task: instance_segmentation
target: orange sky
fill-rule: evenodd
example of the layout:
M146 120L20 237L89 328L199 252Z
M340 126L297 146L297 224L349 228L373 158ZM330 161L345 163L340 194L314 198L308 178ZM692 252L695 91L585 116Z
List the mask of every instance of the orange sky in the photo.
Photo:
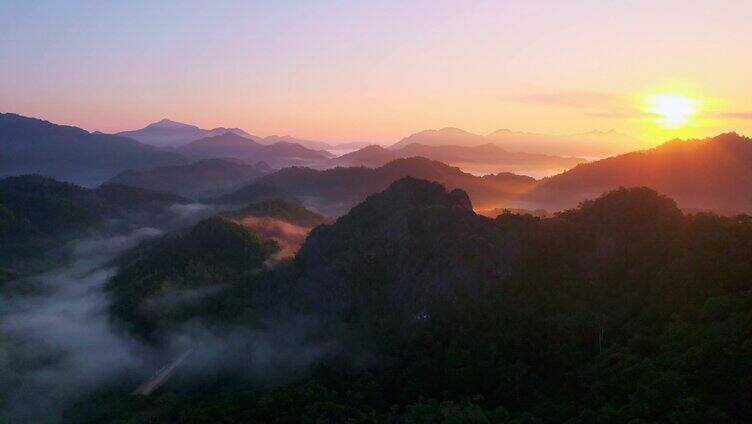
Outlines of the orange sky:
M501 128L557 134L613 129L654 142L675 137L703 136L733 130L752 136L752 57L749 53L752 37L747 20L752 14L752 1L685 2L680 0L616 2L590 0L567 2L542 1L474 2L431 1L362 3L322 2L157 2L39 2L7 1L0 4L0 109L97 130L112 131L138 128L165 117L206 127L236 126L258 135L285 134L328 141L366 141L389 143L423 129L453 126L482 134ZM646 114L646 97L658 94L683 95L698 101L698 111L683 127L668 130L660 127L657 116Z

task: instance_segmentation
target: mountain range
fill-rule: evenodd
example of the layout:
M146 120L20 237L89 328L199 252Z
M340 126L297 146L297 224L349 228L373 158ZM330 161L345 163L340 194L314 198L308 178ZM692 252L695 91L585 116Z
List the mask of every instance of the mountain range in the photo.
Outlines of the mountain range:
M121 184L148 189L169 192L192 198L215 196L236 189L252 180L270 172L271 168L263 162L251 165L237 159L219 158L221 159L204 159L185 165L180 165L142 169L134 169L125 171L117 175L108 181L110 183Z
M479 168L487 168L494 172L501 170L513 172L520 172L542 170L555 170L568 169L586 161L582 158L551 156L551 155L510 152L490 143L473 146L445 145L434 146L417 143L412 143L402 147L389 149L375 145L368 146L362 149L331 159L330 164L336 166L355 166L378 167L398 158L423 157L469 170ZM482 174L489 172L478 172Z
M188 163L188 159L177 153L162 150L122 136L88 132L77 127L58 125L38 119L25 117L15 114L5 113L0 116L0 176L37 173L87 186L94 186L127 169L183 164Z
M220 136L228 132L264 145L268 145L280 142L293 143L299 144L313 150L324 150L332 148L330 144L319 141L300 139L289 136L279 136L275 135L262 137L250 134L241 129L220 127L212 129L203 129L194 125L182 123L166 119L162 119L141 129L120 132L116 134L127 137L158 147L179 147L194 141L211 137Z
M726 133L715 137L697 140L673 140L651 149L633 152L580 165L566 172L541 180L536 187L520 199L525 206L538 206L553 210L575 207L581 201L619 187L648 186L675 199L681 208L688 209L712 210L724 212L752 211L752 160L752 140L734 133Z
M220 135L199 139L179 147L174 150L190 158L198 159L221 158L235 158L250 162L264 161L274 167L282 167L294 165L321 165L333 155L324 150L313 150L296 143L284 141L276 141L272 144L263 144L231 132L227 132Z
M607 131L594 131L583 133L567 135L551 135L514 131L506 129L497 130L485 136L450 127L437 130L426 130L411 135L390 146L391 150L397 150L415 143L430 146L453 146L474 147L490 143L510 152L522 152L564 156L601 157L624 152L641 144L639 140L613 130Z
M533 178L507 173L480 177L463 172L458 168L425 158L416 157L412 158L397 159L377 168L353 167L347 168L341 167L324 170L296 167L283 169L255 180L248 185L232 193L213 199L215 203L243 204L271 197L280 197L297 200L312 208L331 216L341 215L369 195L383 190L396 180L406 177L413 177L439 182L450 188L463 188L479 207L494 207L519 196L532 189L536 182Z

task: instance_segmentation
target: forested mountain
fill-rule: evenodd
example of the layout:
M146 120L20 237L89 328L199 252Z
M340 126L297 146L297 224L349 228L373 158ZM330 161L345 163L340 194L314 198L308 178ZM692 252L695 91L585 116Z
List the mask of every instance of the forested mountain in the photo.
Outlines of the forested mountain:
M535 206L556 209L572 207L581 201L622 186L644 185L652 188L675 199L681 208L726 211L752 211L752 192L747 188L752 186L752 140L732 133L700 140L674 140L652 149L625 154L586 164L582 164L567 172L545 179L522 200Z
M420 156L458 166L470 164L493 164L497 169L516 170L568 169L586 161L582 158L554 156L545 154L537 154L507 151L492 143L488 143L476 146L462 146L454 145L432 146L416 143L412 143L394 151L401 157L407 157Z
M38 173L54 178L88 186L94 186L129 168L141 168L180 164L188 162L185 158L175 153L160 150L125 137L96 133L91 133L76 127L58 125L37 119L7 113L0 116L0 176L34 173Z
M332 224L320 226L311 234L294 263L269 272L225 279L225 271L239 273L260 263L261 257L242 261L242 268L185 267L166 264L225 260L225 238L258 247L250 236L238 236L240 229L202 231L201 242L160 242L159 256L141 247L129 256L133 274L126 267L112 283L130 290L116 296L136 304L165 290L164 282L231 281L228 289L179 314L149 315L155 327L202 316L255 328L270 304L286 305L282 310L328 317L305 338L310 343L335 336L337 351L321 357L309 373L296 374L276 389L260 388L237 374L192 383L142 400L114 390L101 392L69 409L66 418L72 422L85 417L102 421L176 420L385 422L578 422L748 422L752 417L749 338L752 333L752 268L748 262L752 241L752 220L746 216L727 218L710 214L684 215L674 201L647 188L618 189L548 219L506 213L492 220L474 214L467 194L459 190L447 191L438 184L409 178L394 182L386 191L372 196ZM198 268L210 273L202 278L192 278Z
M316 151L295 143L280 141L267 145L262 144L256 141L229 132L223 134L197 140L180 147L176 150L186 156L199 159L216 158L236 158L251 163L264 161L276 167L295 165L314 164L328 159L331 155L325 151Z
M112 178L107 182L175 193L194 198L213 196L236 189L252 180L268 173L270 170L265 163L250 165L237 159L206 159L183 165L160 167L143 170L128 170Z
M159 147L175 147L183 145L199 139L217 136L227 133L235 134L246 139L251 139L255 137L238 128L226 128L202 129L196 126L173 121L167 119L163 119L138 130L126 131L118 133L119 135L137 140L141 142Z
M282 220L295 225L312 228L328 221L326 217L311 211L299 204L279 199L271 199L250 204L238 210L230 212L226 212L224 215L233 219L240 219L248 217L268 217Z
M233 158L245 160L250 160L263 145L251 139L229 132L222 134L199 139L181 146L176 149L180 153L193 158L200 159L223 158Z
M430 146L450 146L473 147L491 143L509 152L524 152L532 154L539 154L563 156L598 157L622 153L641 144L639 140L613 130L605 131L592 131L575 134L561 135L542 134L504 129L498 130L484 136L472 133L456 128L444 128L437 130L426 130L411 135L390 146L390 149L398 150L414 143Z
M334 166L351 167L363 166L371 168L375 168L380 167L393 160L397 159L398 155L393 151L377 145L370 145L360 149L332 159L330 163Z
M374 168L382 166L391 161L398 158L423 157L455 166L466 167L481 164L485 164L494 169L517 170L527 170L567 169L585 161L584 159L537 154L510 152L490 143L468 146L450 144L436 146L417 143L412 143L396 148L387 149L380 146L372 145L333 159L329 162L335 166L364 166Z
M172 194L112 184L105 185L93 190L38 175L24 175L0 179L0 266L23 267L29 259L38 259L51 250L70 240L104 224L107 219L115 219L128 223L140 223L145 221L154 224L172 205L189 203L187 199Z
M307 205L317 208L328 215L340 215L369 195L383 190L396 180L408 176L439 182L451 188L461 188L468 192L473 202L482 207L489 205L496 206L529 190L536 182L533 178L502 173L498 178L477 177L442 163L423 158L409 158L396 160L376 169L360 167L330 169L321 171L307 168L294 167L281 170L263 177L236 192L214 199L219 203L243 204L263 198L277 197L289 199L297 199Z
M237 280L248 272L259 269L267 258L278 250L277 244L270 240L263 240L237 223L215 216L201 221L191 228L168 234L156 240L148 241L132 250L118 261L121 269L108 285L113 297L112 312L114 317L125 323L134 331L146 337L161 323L179 318L179 308L170 308L169 295L186 290L200 291L216 289ZM159 303L161 297L165 302Z

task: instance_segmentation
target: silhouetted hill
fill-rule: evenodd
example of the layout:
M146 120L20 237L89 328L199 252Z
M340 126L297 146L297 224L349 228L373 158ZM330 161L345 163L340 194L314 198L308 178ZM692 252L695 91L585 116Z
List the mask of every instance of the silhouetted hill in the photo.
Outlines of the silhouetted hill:
M752 419L749 326L752 321L752 269L748 255L752 246L752 218L682 213L673 200L644 187L621 188L546 219L508 213L491 220L474 214L467 195L460 190L448 191L435 183L405 177L372 196L333 223L315 228L292 265L265 271L251 267L260 259L237 261L243 268L226 279L223 273L239 269L230 263L227 269L210 269L206 256L219 263L242 249L217 242L217 253L203 252L214 240L191 243L190 255L151 254L161 250L137 249L143 265L123 281L115 305L144 332L179 322L221 319L217 328L251 328L245 338L242 332L219 332L241 349L244 364L251 349L262 348L261 359L279 351L267 348L263 322L300 313L316 322L300 339L291 335L301 327L285 325L276 333L294 340L292 358L306 355L302 347L337 346L334 353L318 356L313 368L269 389L247 390L257 381L235 372L226 380L213 374L193 386L166 387L147 400L134 398L120 387L89 397L68 409L67 421L80 422L95 416L106 422L138 421L145 416L168 422L176 413L195 421L278 421L282 410L287 421L418 422L748 422ZM164 250L187 251L178 244L163 244ZM176 307L192 301L192 308ZM172 267L187 262L199 265Z
M12 213L13 222L19 226L14 229L24 231L23 237L29 237L36 235L81 230L99 221L107 211L107 205L93 191L68 183L58 181L39 175L25 175L4 178L0 180L0 204Z
M136 212L158 212L172 205L179 204L187 204L192 202L191 200L169 192L155 190L127 185L111 183L106 183L94 190L94 194L105 204L109 207L118 209L129 213Z
M279 136L273 135L262 138L264 139L259 142L266 145L270 145L282 142L287 143L297 144L302 146L308 149L319 151L323 150L325 151L334 147L330 144L325 142L312 140L301 139L290 136Z
M621 153L633 149L642 144L639 140L624 134L614 131L593 131L568 135L557 135L541 134L501 129L486 135L475 134L456 128L445 128L438 130L427 130L412 134L389 148L393 150L398 150L414 143L430 146L450 146L475 147L490 143L510 152L520 152L562 156L598 157Z
M458 146L473 147L488 143L485 137L462 130L458 128L450 128L452 127L438 130L425 130L411 135L390 146L389 150L398 150L415 143L430 146Z
M215 158L236 158L244 160L248 160L252 159L257 151L264 146L250 139L230 132L227 132L222 134L214 136L199 139L179 147L175 150L187 156L200 159Z
M58 125L37 119L7 113L0 116L0 176L35 173L88 186L94 186L122 171L131 168L141 168L186 163L186 159L176 153L163 151L122 136L91 133L76 127Z
M286 168L261 178L247 187L216 200L221 203L245 204L252 200L247 196L254 196L257 190L253 186L258 185L258 191L269 191L269 186L276 187L287 199L297 198L307 206L312 207L329 215L340 215L369 195L383 190L396 180L409 176L439 182L450 188L460 188L468 192L472 200L479 205L498 205L529 190L537 182L530 177L516 176L507 179L489 180L462 172L459 168L452 167L439 162L423 158L408 158L395 160L379 168L373 169L362 167L345 168L341 167L322 171L298 167Z
M252 180L268 173L270 168L265 163L254 165L249 165L237 159L205 159L186 165L162 167L143 170L128 170L112 178L108 182L174 193L194 198L213 196L236 189Z
M702 140L674 140L652 149L625 154L586 164L582 164L567 172L542 180L536 189L522 199L529 203L547 208L561 209L574 206L579 202L621 186L648 186L675 199L682 208L735 210L740 211L752 211L752 191L748 190L752 183L752 141L733 132Z
M271 199L251 204L236 211L224 213L224 216L234 219L241 219L248 216L261 217L268 217L282 220L292 224L304 227L313 227L327 222L327 218L317 213L311 211L299 204L279 199Z
M470 289L470 285L494 276L498 265L496 258L501 252L492 232L484 230L493 226L491 220L475 214L467 194L461 190L447 191L440 184L411 178L403 178L393 183L383 192L371 196L333 224L320 226L313 230L298 254L295 263L304 277L299 283L301 289L330 311L343 310L362 311L374 306L371 302L377 299L413 314L419 313L436 297L449 297Z
M279 142L266 146L260 149L256 152L256 158L269 163L273 166L281 164L312 163L327 160L331 155L325 151L317 151L304 147L298 143Z
M376 168L384 165L389 162L398 158L397 154L383 147L376 145L370 145L356 151L331 159L330 163L334 166L342 166L346 167L361 166L372 168Z
M493 164L497 169L518 170L557 169L568 169L586 161L581 158L566 157L506 151L494 144L489 143L476 146L460 146L454 145L432 146L417 143L413 143L394 151L401 157L407 157L420 156L458 166L473 163Z
M255 137L238 128L225 128L221 127L208 130L200 128L196 126L173 121L166 119L147 125L144 129L120 132L119 135L131 138L144 143L160 147L176 147L204 138L216 136L229 132L248 139L257 139Z
M48 251L60 246L66 242L95 229L105 230L104 226L112 219L127 225L151 225L168 215L169 208L176 204L186 204L188 200L172 194L112 184L108 184L92 190L39 175L24 175L0 179L0 266L24 266L27 262L40 258Z
M168 234L156 240L148 241L125 254L119 261L120 269L107 286L114 297L111 309L114 316L131 325L133 330L147 337L160 320L164 324L171 316L175 303L164 297L184 291L207 289L216 289L241 277L247 273L261 268L263 264L278 248L275 242L261 239L242 226L229 220L216 216L204 220L189 229Z
M196 158L235 158L252 163L260 161L264 161L275 167L280 167L323 162L331 156L328 152L311 150L299 144L280 141L270 145L265 145L232 133L225 133L221 135L200 139L178 148L177 151L184 155Z

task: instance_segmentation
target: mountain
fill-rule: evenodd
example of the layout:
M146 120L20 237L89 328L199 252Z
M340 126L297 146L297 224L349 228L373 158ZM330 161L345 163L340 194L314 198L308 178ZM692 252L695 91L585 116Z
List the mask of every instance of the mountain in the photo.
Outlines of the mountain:
M474 213L468 194L458 189L449 192L440 184L412 178L404 178L394 182L384 191L370 196L333 224L320 226L313 230L296 257L296 265L303 277L298 283L301 291L331 312L352 311L358 314L372 306L374 301L385 301L411 316L422 312L435 298L450 297L477 282L495 278L503 250L495 232L486 230L493 227L491 220Z
M171 194L111 184L92 190L39 175L23 175L0 179L0 266L24 267L29 260L44 257L45 253L93 229L105 230L109 220L136 225L153 224L169 214L169 209L172 205L189 203L187 199Z
M229 220L216 216L201 221L189 229L170 233L156 240L147 242L126 253L119 261L120 269L107 286L113 298L111 312L114 317L128 324L132 330L143 336L149 336L156 328L158 321L166 321L175 303L164 297L184 293L198 295L197 290L215 290L242 277L246 273L260 269L264 263L279 248L275 242L261 239L255 234L242 226Z
M130 213L139 212L157 213L172 205L187 204L191 203L192 201L184 197L168 192L151 189L111 183L106 183L94 190L94 194L105 204L109 207Z
M192 229L140 247L127 256L112 283L113 312L139 333L174 328L161 334L164 345L195 330L199 336L188 343L199 359L222 348L229 352L210 364L205 376L191 374L188 385L178 377L145 400L135 398L120 385L88 395L68 408L65 417L68 422L109 422L174 421L176 415L197 422L474 422L478 423L565 422L748 422L752 419L749 333L752 320L752 269L748 261L752 243L752 218L683 213L671 199L645 187L620 188L548 218L504 213L493 220L475 215L467 193L407 177L374 194L334 222L314 228L292 264L264 267L263 243L242 235L240 228L213 221L191 236ZM314 354L306 373L295 370L268 389L258 382L257 363L289 370L292 361Z
M331 216L340 215L369 195L383 190L396 180L409 176L439 182L450 188L460 188L467 191L473 201L484 208L497 207L505 202L530 190L537 182L533 178L511 174L504 174L495 178L484 178L465 173L459 169L436 161L418 157L395 160L375 169L360 167L345 168L341 167L321 171L308 168L294 167L283 169L258 179L242 189L213 200L219 203L245 204L260 198L279 197L287 199L297 199L307 206Z
M225 128L221 127L212 129L202 129L196 126L173 121L166 119L148 125L141 129L121 132L116 134L118 135L134 139L144 143L159 147L176 147L199 139L216 136L229 132L248 139L257 139L255 137L238 128Z
M311 230L315 227L330 221L325 217L307 209L300 204L279 199L270 199L249 205L237 211L224 213L224 216L238 223L263 238L273 240L279 245L280 249L272 258L277 261L294 257Z
M132 170L124 171L107 182L173 193L193 198L219 195L223 192L231 191L252 180L266 174L270 171L267 164L250 165L236 159L205 159L186 165L182 165L153 168L145 170Z
M389 162L398 158L397 154L383 147L376 145L370 145L353 152L331 159L330 164L333 166L342 166L346 167L363 166L371 168L374 168L382 166Z
M276 167L313 164L325 161L332 155L328 152L312 150L299 144L282 141L278 141L273 144L264 144L232 133L228 132L220 135L199 139L175 149L183 155L199 159L218 158L234 158L250 162L264 161Z
M580 165L565 173L542 180L536 188L521 199L526 204L556 209L573 207L583 200L622 186L644 185L652 188L675 199L682 208L707 210L752 211L752 192L748 189L752 184L752 140L734 133L727 133L715 137L699 140L674 140L652 149L634 152Z
M199 139L178 147L176 151L186 156L198 159L223 158L236 158L246 160L252 158L255 153L264 146L250 139L231 132L226 132L222 134Z
M432 146L417 143L413 143L394 151L401 157L420 156L461 167L471 164L492 164L497 167L510 171L534 170L539 169L568 169L586 161L584 159L571 157L563 157L540 154L509 152L492 143L488 143L476 146L460 146L454 145Z
M281 142L286 143L298 144L308 149L315 150L328 150L334 148L331 144L324 142L312 140L301 139L290 136L281 136L272 135L263 138L260 142L262 144L269 145L279 143Z
M312 228L328 221L326 217L307 209L300 204L279 199L270 199L263 201L250 204L236 211L224 213L224 216L233 219L241 219L249 217L266 217L278 219L298 226Z
M444 146L448 145L455 146L477 146L488 143L485 137L462 130L458 128L450 128L452 127L438 130L425 130L411 135L390 146L389 149L394 150L398 150L415 143L430 146Z
M95 186L116 174L130 168L142 168L187 163L186 159L179 154L160 150L122 136L90 133L77 127L58 125L38 119L25 117L15 114L0 114L0 176L37 173L87 186Z
M583 133L567 135L549 135L500 129L485 136L471 133L457 128L446 128L438 130L428 130L413 134L403 139L389 148L393 150L397 150L415 143L427 146L450 146L473 147L491 143L509 152L519 152L543 154L556 156L601 157L626 152L644 144L639 140L614 130L606 131L592 131Z

